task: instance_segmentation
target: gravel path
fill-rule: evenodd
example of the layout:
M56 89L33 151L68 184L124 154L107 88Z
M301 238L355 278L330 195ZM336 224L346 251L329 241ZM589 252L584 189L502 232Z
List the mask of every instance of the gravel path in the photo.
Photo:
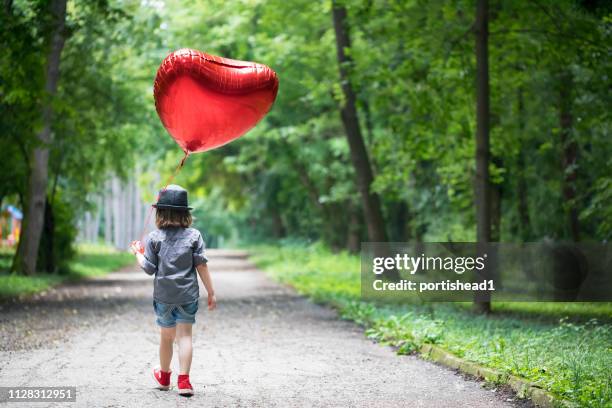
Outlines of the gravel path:
M153 389L150 370L157 360L158 332L153 320L151 278L133 266L101 278L63 286L25 302L2 304L0 312L0 386L35 386L72 385L77 387L77 404L52 404L40 403L27 406L132 407L202 406L289 407L347 407L510 407L514 403L506 402L507 395L486 389L478 382L467 380L451 371L411 356L398 356L389 348L374 344L365 338L361 329L350 323L338 320L335 311L311 303L291 290L273 283L251 265L241 252L210 250L210 265L219 303L218 310L210 314L202 304L194 328L194 359L191 376L197 394L191 398L179 397L174 390L164 392Z

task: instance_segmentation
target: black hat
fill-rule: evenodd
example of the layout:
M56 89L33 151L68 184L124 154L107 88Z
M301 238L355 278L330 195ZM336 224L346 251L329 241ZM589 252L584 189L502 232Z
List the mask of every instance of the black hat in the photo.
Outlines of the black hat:
M189 210L193 208L188 206L188 192L180 186L171 184L164 189L160 190L157 203L152 206L159 209Z

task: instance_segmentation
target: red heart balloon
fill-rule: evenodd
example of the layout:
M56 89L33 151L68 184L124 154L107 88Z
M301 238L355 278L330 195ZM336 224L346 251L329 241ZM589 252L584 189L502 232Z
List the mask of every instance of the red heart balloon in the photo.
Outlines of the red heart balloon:
M172 53L165 58L157 72L154 87L154 95L157 112L163 124L170 134L185 152L201 152L221 146L243 135L260 121L270 109L276 97L278 89L278 79L275 72L267 66L258 63L234 60L211 55L193 49L181 49Z

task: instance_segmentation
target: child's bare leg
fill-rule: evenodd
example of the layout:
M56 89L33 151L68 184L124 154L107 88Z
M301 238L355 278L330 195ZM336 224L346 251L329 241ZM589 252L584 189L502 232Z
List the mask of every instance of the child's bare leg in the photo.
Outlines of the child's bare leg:
M183 375L185 374L189 374L192 360L192 324L177 323L177 340L179 356L179 360L180 370L179 374Z
M160 345L159 349L160 361L160 367L162 371L166 372L170 372L170 366L173 353L173 343L175 338L176 332L176 328L174 327L169 328L161 327Z

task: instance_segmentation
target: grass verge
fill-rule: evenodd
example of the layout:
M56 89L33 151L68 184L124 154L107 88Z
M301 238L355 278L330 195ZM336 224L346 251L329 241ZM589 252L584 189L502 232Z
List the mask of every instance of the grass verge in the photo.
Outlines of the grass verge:
M89 277L100 276L134 263L134 256L125 252L120 252L108 246L87 244L77 246L77 254L75 258L70 264L70 270L68 274L39 274L35 276L26 276L14 274L8 272L13 254L12 250L4 248L0 252L0 299L13 298L22 295L28 295L43 291L64 281L73 281Z
M399 354L413 353L425 344L434 344L464 359L526 379L559 397L585 407L610 407L612 397L612 303L494 303L494 315L487 317L473 314L465 304L437 303L391 306L360 301L360 262L358 257L342 253L332 253L320 245L305 247L288 247L260 246L253 250L253 261L278 281L292 285L296 290L311 297L314 301L334 305L343 317L365 326L367 336L379 342L396 347Z

